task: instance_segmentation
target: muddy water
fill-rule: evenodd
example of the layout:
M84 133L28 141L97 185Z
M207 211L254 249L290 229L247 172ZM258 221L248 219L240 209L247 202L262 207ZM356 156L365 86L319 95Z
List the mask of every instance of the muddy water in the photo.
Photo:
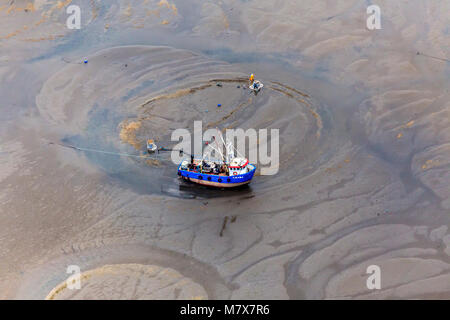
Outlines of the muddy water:
M65 299L118 298L272 298L279 299L355 297L387 298L449 297L448 271L450 267L448 134L449 63L417 53L438 57L448 56L448 6L437 1L411 1L408 6L381 1L383 30L365 30L364 1L310 1L306 2L238 1L149 1L80 1L84 22L80 31L65 28L65 4L54 1L19 1L0 5L0 83L1 105L0 154L0 217L0 293L3 298ZM145 141L150 137L166 148L172 146L171 133L180 127L192 131L194 121L201 120L205 128L280 129L280 167L276 176L257 175L249 186L235 190L215 190L179 181L169 154L145 156ZM366 289L366 268L374 263L382 269L382 289L375 292ZM65 284L69 264L79 266L82 273L82 290L72 291ZM264 89L256 96L245 89L245 79L251 72L264 82ZM134 157L73 150L60 144L130 155Z

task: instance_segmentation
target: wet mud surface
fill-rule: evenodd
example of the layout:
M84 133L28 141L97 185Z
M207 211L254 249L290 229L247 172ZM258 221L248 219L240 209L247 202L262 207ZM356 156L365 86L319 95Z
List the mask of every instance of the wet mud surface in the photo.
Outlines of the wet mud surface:
M0 1L0 124L0 297L42 299L199 299L450 298L450 256L450 165L449 62L448 3L413 0L407 5L381 1L383 28L372 32L365 28L365 1L220 1L147 1ZM194 121L202 121L204 128L280 129L280 165L276 175L261 175L259 170L249 186L235 190L217 190L180 181L169 153L146 156L145 141L151 137L161 146L172 147L171 132L183 128L193 131ZM80 30L67 30L65 8L70 4L80 5L84 19ZM66 287L67 266L78 265L82 272L82 289L73 291ZM381 266L382 290L367 290L367 266ZM246 79L251 72L264 82L264 89L256 96L247 89ZM108 153L75 150L61 145L70 145Z

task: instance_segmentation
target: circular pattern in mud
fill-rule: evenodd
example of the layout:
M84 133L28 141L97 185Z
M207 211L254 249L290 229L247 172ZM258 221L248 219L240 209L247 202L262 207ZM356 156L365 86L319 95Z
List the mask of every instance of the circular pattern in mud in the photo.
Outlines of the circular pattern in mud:
M199 261L178 253L146 245L131 244L123 245L104 246L96 248L85 248L80 252L69 253L50 259L45 263L28 272L18 291L18 296L27 299L41 299L45 298L50 300L69 299L215 299L229 295L229 289L214 269Z
M269 133L267 144L270 152L271 144L270 129L279 129L279 153L280 163L275 156L269 164L278 175L267 177L259 177L251 184L257 188L266 188L298 179L313 165L325 160L330 154L323 153L319 156L317 145L325 141L322 118L317 104L311 97L295 88L276 81L264 80L265 88L257 95L249 90L246 75L239 72L231 65L218 61L214 61L188 51L162 47L130 46L104 50L89 58L89 65L69 65L53 76L46 82L36 100L40 112L50 123L60 125L62 141L68 144L80 147L132 155L136 157L114 157L110 155L86 153L87 157L111 176L118 178L141 193L159 193L176 188L183 184L175 178L176 164L171 162L169 153L145 156L145 141L152 138L161 147L171 148L179 141L170 141L173 130L185 128L193 133L194 121L202 121L203 131L210 128L227 129L267 129Z
M53 289L46 297L47 300L85 299L104 299L108 300L113 299L149 299L153 300L158 299L182 299L197 300L206 299L207 295L204 288L170 268L162 268L158 266L151 265L129 264L119 264L115 265L108 265L84 272L79 276L79 288L71 287L76 285L77 281L72 278L65 281Z

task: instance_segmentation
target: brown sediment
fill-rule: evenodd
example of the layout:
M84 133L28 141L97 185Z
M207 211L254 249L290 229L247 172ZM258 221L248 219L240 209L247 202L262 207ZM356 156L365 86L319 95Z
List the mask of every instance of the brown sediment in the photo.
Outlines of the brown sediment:
M58 10L65 8L72 3L72 0L66 0L64 1L54 1L54 4L46 11L41 13L41 18L35 22L30 20L30 27L25 27L11 32L3 36L0 35L0 39L9 39L26 33L23 31L26 30L28 34L36 29L32 27L36 27L46 22L49 22L53 14ZM31 0L23 7L19 7L13 4L5 11L6 14L15 13L19 13L23 12L27 14L27 19L32 19L40 13L40 9L36 9L35 5ZM54 40L61 37L65 36L65 34L56 34L52 35L48 35L37 37L31 37L19 40L31 42L35 42L49 40ZM93 0L90 2L92 9L92 21L98 16L98 10Z
M159 160L155 159L148 159L147 161L146 159L146 164L150 166L161 166L161 164Z
M150 298L159 290L163 291L169 289L173 289L176 298L177 292L184 291L183 299L201 300L207 298L207 294L204 288L189 278L185 277L174 269L161 267L154 265L146 265L133 263L127 264L118 264L106 265L84 272L80 276L80 288L76 290L69 290L67 280L58 285L46 296L45 300L67 299L74 296L88 297L93 294L108 293L109 289L103 282L109 283L116 282L125 285L129 281L133 282L136 281L151 288L145 288L141 294ZM127 294L121 293L117 291L115 298L118 299L133 298L132 291ZM152 288L155 282L161 284ZM72 283L75 284L75 278Z
M243 83L248 83L249 80L246 78L216 78L211 80L208 82L214 83L218 82L231 83L236 83L234 82Z
M291 98L294 98L294 95L286 91L279 88L273 87L268 87L271 89L282 93Z
M46 21L46 19L47 18L43 17L33 25L38 26Z
M98 16L98 9L95 3L95 0L91 0L90 2L91 4L92 16L92 20L95 20Z
M142 124L140 120L134 121L130 121L126 119L119 125L120 131L119 136L122 142L127 143L133 146L136 150L140 150L142 147L141 143L138 140L136 136L137 131L141 128Z
M321 130L323 129L323 125L322 120L320 116L314 109L310 108L309 110L312 114L316 120L317 126L318 128L316 133L316 137L319 138L320 138L321 134Z
M148 9L146 12L146 14L147 16L154 15L159 18L160 18L160 11L157 9L151 10L153 9Z
M65 1L58 1L56 5L57 8L60 9L61 9L69 5L72 1L73 0L67 0Z
M166 0L160 0L159 4L158 2L158 7L162 7L165 6L166 8L171 10L174 15L176 15L178 14L178 10L175 4L173 2L172 4L170 3Z
M68 284L68 280L66 280L54 288L45 298L45 300L55 300L59 294L60 294L67 288ZM91 273L85 273L80 275L80 281L84 281L88 279L93 274ZM77 280L73 279L71 283L71 284L75 284Z
M406 128L410 128L413 124L414 126L415 121L413 120L409 122L405 125Z
M433 161L434 160L426 160L426 161L422 166L421 168L425 170L426 169L428 169L432 167Z
M131 17L132 15L132 8L130 3L127 8L124 11L124 15L127 17Z
M167 0L160 0L158 4L159 7L166 6L168 8L170 8L170 5Z
M171 7L173 14L176 15L178 14L178 10L176 6L174 5L176 4L172 4Z
M64 34L60 34L58 35L51 35L46 37L36 38L27 38L22 40L22 41L33 42L46 41L50 40L54 40L58 38L62 38L66 36Z

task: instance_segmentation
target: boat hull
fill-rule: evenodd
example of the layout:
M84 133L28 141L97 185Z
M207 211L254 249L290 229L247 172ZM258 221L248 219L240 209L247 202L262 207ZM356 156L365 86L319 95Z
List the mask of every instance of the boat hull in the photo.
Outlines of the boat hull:
M263 87L264 86L260 81L256 80L257 81L254 81L252 85L248 86L250 87L248 88L256 93L260 91ZM258 85L257 89L256 87L255 89L255 83L259 84Z
M256 166L248 164L252 169L248 173L232 176L227 176L208 174L190 171L181 169L181 164L178 168L178 175L182 178L189 181L203 185L214 187L229 188L241 186L250 183L253 177L256 170Z

